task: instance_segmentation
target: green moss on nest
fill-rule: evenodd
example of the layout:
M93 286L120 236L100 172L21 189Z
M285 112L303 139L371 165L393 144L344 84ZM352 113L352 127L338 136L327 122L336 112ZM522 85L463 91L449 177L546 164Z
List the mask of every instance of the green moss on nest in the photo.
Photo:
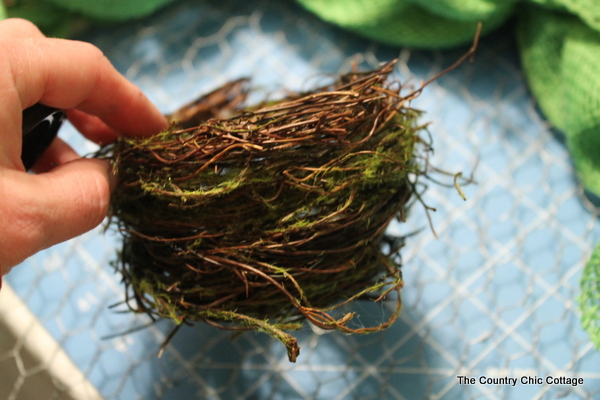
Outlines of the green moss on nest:
M395 217L404 215L404 209L414 191L414 179L424 168L414 155L419 142L418 112L407 105L416 92L402 97L399 83L388 79L393 67L393 62L373 72L345 74L333 85L262 106L241 107L245 94L244 81L236 81L177 112L171 130L147 139L123 138L103 151L112 159L120 183L112 198L111 209L113 220L123 232L123 249L116 264L127 287L128 301L133 309L177 321L201 321L228 329L251 329L267 333L286 344L291 362L300 353L295 339L283 330L299 329L304 319L324 329L335 329L349 333L366 333L381 330L395 321L400 309L401 274L392 252L383 252L381 244L386 226ZM373 327L349 327L353 313L334 317L336 308L358 299L377 298L394 290L398 292L395 309L388 321ZM233 117L215 118L225 110Z

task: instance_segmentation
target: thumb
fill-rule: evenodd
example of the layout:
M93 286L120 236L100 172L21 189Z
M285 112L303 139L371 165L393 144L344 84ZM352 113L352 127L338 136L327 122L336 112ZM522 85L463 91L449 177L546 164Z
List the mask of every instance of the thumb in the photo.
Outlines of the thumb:
M84 233L98 225L106 215L109 205L112 179L109 162L95 159L78 159L62 165L42 174L33 175L11 170L0 171L0 231L5 238L0 242L0 268L4 274L12 267L39 251Z

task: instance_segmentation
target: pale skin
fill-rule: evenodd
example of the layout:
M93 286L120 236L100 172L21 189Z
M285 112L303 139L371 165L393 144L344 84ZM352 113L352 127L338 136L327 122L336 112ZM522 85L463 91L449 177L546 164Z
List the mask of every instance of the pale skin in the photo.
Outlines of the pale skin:
M112 188L116 183L107 161L80 157L67 143L57 138L32 169L36 174L26 174L20 158L22 141L22 110L39 102L49 106L67 110L68 119L88 139L100 144L112 142L120 135L138 136L155 134L167 127L167 121L138 88L117 72L100 50L88 43L67 40L46 38L32 23L18 19L0 21L0 271L3 275L30 256L41 250L82 234L100 224L107 212Z

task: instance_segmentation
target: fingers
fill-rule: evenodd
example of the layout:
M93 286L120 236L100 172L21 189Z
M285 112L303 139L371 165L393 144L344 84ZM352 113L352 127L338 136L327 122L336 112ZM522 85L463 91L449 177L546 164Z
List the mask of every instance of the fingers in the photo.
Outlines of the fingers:
M104 218L108 209L112 178L109 171L110 167L108 162L94 159L78 159L55 168L48 173L25 176L17 171L4 170L0 177L0 200L9 202L15 206L0 208L0 229L3 239L0 248L0 268L5 274L12 267L36 252L81 234L97 226Z
M156 133L167 127L167 122L159 110L155 108L140 90L118 73L99 49L88 43L58 39L38 38L15 38L7 40L0 40L0 51L3 55L0 61L0 89L14 87L14 91L0 91L0 104L17 101L23 109L38 102L58 108L69 109L75 108L84 112L98 117L111 128L119 132L130 135L148 135Z
M95 142L104 144L114 140L117 134L138 135L152 135L168 127L167 121L139 89L119 74L99 49L88 43L47 38L33 25L22 20L5 20L0 23L0 235L0 272L5 273L12 267L38 251L86 232L100 223L108 211L111 188L116 184L107 161L82 159L62 140L56 139L34 167L38 175L25 174L20 159L22 140L21 114L24 109L37 103L68 110L68 116L75 126Z
M21 131L21 118L20 113L22 110L19 103L5 103L0 109L0 123L3 128L0 133L1 137L0 150L0 165L16 169L23 168L20 159ZM44 36L38 28L32 23L22 19L13 18L4 20L0 24L0 38L7 40L18 38L44 38ZM8 90L14 92L11 86L6 87L0 87L0 89Z
M41 156L31 169L31 171L38 174L48 172L54 168L80 158L80 156L65 142L61 139L57 137Z
M88 139L100 145L111 143L117 139L118 135L115 131L108 126L98 117L90 115L76 109L67 110L67 117L70 123Z

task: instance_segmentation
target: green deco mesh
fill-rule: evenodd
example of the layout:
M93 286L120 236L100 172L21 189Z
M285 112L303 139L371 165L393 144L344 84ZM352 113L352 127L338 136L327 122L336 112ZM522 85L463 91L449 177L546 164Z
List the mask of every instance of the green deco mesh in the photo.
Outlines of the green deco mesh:
M600 321L598 317L600 313L600 244L595 248L591 257L584 269L581 284L582 291L579 300L582 312L582 324L584 328L589 334L596 348L600 349Z

